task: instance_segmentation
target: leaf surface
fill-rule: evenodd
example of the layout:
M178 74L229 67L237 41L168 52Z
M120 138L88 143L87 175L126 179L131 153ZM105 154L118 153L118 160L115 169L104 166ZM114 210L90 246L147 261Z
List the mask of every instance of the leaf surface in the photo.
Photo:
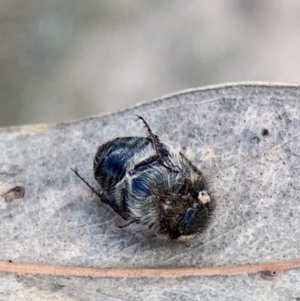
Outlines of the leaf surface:
M66 124L26 126L0 130L0 196L16 186L25 187L25 196L7 202L4 196L0 197L0 260L34 264L106 268L154 268L201 267L256 264L286 260L296 260L300 258L300 206L299 198L300 182L299 174L300 166L300 91L298 85L254 84L242 83L188 91L170 96L117 113ZM146 136L142 122L137 121L136 114L143 116L156 134L167 144L184 153L210 180L217 204L215 218L207 231L189 247L178 243L161 241L151 234L132 226L120 230L114 225L124 223L112 210L98 200L72 172L69 168L77 166L78 170L93 186L98 187L94 179L92 170L93 158L98 146L113 138L127 136ZM8 300L143 300L295 300L300 297L300 270L286 271L271 279L259 273L232 276L198 277L171 279L134 279L63 277L52 275L18 276L13 273L1 272L0 296Z

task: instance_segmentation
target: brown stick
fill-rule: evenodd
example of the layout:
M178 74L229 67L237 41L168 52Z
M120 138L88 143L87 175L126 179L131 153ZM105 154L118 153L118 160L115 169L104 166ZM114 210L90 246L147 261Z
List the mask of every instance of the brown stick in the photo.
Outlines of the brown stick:
M102 278L140 278L144 277L149 278L175 278L195 276L233 276L243 274L248 274L262 272L267 273L278 274L278 272L300 267L300 260L292 260L288 261L284 261L250 265L227 266L213 267L205 267L159 268L89 268L83 267L61 266L20 263L13 263L4 261L0 261L0 272L14 273L19 275L34 274L60 276L71 277L69 276Z

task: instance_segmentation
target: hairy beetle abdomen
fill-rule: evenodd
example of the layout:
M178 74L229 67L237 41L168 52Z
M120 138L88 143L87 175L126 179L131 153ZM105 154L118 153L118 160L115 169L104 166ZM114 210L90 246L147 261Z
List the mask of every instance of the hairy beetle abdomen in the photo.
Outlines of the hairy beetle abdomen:
M128 171L133 168L137 164L147 158L150 154L155 152L150 139L141 137L125 137L123 138L117 138L104 144L99 147L94 160L94 174L95 178L101 186L104 191L109 195L114 194L117 184L121 182Z

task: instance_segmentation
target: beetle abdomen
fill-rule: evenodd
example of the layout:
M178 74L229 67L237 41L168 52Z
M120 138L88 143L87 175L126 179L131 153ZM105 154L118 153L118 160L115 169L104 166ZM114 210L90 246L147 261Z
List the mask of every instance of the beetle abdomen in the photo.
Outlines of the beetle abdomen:
M122 138L117 138L111 141L110 141L99 147L94 160L94 174L95 178L101 186L105 193L113 197L116 187L116 185L122 181L127 172L140 162L147 159L155 151L149 138L135 137L126 137Z

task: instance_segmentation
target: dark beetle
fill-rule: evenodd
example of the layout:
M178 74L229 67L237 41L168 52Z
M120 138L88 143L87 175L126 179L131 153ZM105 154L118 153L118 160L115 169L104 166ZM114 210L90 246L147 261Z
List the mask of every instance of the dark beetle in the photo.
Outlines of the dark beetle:
M77 170L73 170L99 197L103 202L107 204L128 223L122 227L135 223L142 224L162 238L179 240L187 242L206 228L211 218L214 207L214 201L207 187L207 183L202 174L182 153L178 153L160 141L142 117L138 116L144 123L148 132L148 137L131 137L117 138L104 144L99 147L94 159L94 175L101 188L101 192L98 192L78 174Z

